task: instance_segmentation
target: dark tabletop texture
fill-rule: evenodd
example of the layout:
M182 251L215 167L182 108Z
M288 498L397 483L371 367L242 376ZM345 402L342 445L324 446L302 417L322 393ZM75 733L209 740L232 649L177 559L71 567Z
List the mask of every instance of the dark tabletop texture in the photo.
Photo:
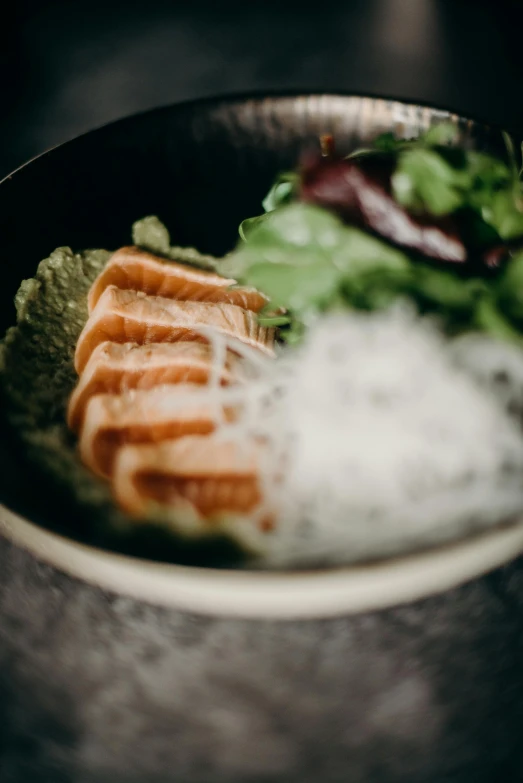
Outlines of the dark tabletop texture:
M113 0L56 0L52 2L24 0L11 6L9 17L1 19L0 86L3 103L0 118L0 175L48 147L118 117L157 105L217 93L268 89L307 88L368 92L440 104L498 123L523 128L523 101L520 97L523 73L518 2L470 0L331 0L327 3L315 3L265 0L168 2L126 3Z

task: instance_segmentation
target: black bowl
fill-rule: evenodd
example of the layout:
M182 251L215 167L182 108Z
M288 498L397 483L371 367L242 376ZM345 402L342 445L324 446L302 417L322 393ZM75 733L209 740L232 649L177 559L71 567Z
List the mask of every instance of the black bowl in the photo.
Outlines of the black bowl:
M523 772L520 732L523 718L523 588L519 555L523 550L523 529L520 523L456 544L380 564L313 573L275 575L207 570L149 562L106 552L49 531L63 512L41 478L33 474L4 432L0 445L0 781L124 781L334 783L453 783L520 782ZM44 154L0 183L0 332L15 320L12 300L22 278L32 276L39 261L58 245L115 247L127 242L131 222L145 214L158 214L178 242L220 255L233 246L240 219L258 212L260 201L277 171L293 164L302 145L332 131L347 149L389 129L413 136L434 122L447 118L458 125L463 144L499 151L500 132L440 110L363 96L302 95L211 100L165 108L117 122Z

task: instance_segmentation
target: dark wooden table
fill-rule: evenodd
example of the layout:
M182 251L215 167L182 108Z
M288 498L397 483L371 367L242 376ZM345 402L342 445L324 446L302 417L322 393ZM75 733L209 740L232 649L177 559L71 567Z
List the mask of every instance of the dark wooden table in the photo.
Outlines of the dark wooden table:
M221 92L286 88L355 90L431 102L509 126L523 127L523 62L517 2L502 0L352 0L311 3L269 0L166 2L156 0L134 5L114 0L22 0L14 5L15 16L9 22L3 19L0 52L0 87L4 105L0 117L0 175L46 148L120 116L160 104Z

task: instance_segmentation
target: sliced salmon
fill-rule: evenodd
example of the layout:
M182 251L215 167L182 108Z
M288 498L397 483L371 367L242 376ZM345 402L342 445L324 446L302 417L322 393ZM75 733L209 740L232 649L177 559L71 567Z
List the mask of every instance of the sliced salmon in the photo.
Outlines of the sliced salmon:
M139 344L104 342L97 346L91 356L70 399L67 419L69 427L76 433L79 429L87 403L92 396L103 393L115 394L134 389L148 389L158 385L179 383L202 384L208 383L212 374L213 352L212 347L206 344L193 342ZM237 357L228 352L223 368L219 368L219 382L223 385L228 385L241 376L241 366Z
M80 374L84 369L94 349L102 342L109 341L120 343L133 342L143 344L162 342L191 341L208 342L207 337L198 331L198 327L211 327L222 334L273 355L274 330L260 326L254 313L232 304L217 304L188 301L177 301L160 297L148 296L141 292L120 289L110 285L105 290L87 321L77 343L75 358L75 369Z
M227 303L236 305L258 313L267 303L267 299L255 289L231 288L236 285L236 281L211 272L197 269L188 265L163 259L136 247L124 247L115 252L108 263L93 284L88 297L88 308L91 313L105 289L112 285L123 290L128 289L136 290L151 295L180 300L203 301L211 303Z
M195 435L151 445L128 445L119 450L114 466L113 481L113 491L120 506L131 515L140 517L146 514L151 503L181 509L190 505L200 517L207 518L223 514L246 514L253 511L262 502L257 469L257 449L214 438Z
M208 393L202 396L201 389L195 386L178 384L160 386L147 390L135 390L119 395L105 394L93 396L87 405L79 439L79 449L82 460L92 471L104 477L110 477L116 452L123 445L129 443L157 443L166 439L172 439L191 434L206 434L212 432L221 417L231 421L233 413L230 409L224 410L210 403Z

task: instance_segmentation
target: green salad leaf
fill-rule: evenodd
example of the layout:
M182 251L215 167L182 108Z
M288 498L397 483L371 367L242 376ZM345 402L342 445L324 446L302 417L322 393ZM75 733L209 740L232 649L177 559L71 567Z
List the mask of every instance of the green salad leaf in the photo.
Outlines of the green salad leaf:
M290 201L299 183L299 174L296 172L284 172L279 175L267 195L261 203L266 213L270 212Z
M491 199L482 206L481 214L484 220L489 224L495 228L499 235L504 240L509 240L514 239L523 235L523 194L521 191L516 194L509 190L500 190L492 195Z
M523 236L523 189L520 177L522 169L517 161L513 140L509 134L503 133L507 156L507 160L476 150L461 149L454 146L458 140L459 130L454 123L442 122L431 127L416 139L397 138L390 132L379 135L369 147L354 151L348 158L384 154L394 157L394 169L391 183L394 197L408 212L429 214L438 217L466 210L475 212L473 241L480 247L483 238L490 238L493 233L503 240L509 240Z
M404 150L420 148L428 148L434 146L446 146L457 142L459 131L455 124L447 122L442 122L432 126L416 138L397 137L393 132L385 132L377 136L372 142L370 146L356 149L346 156L347 159L379 154L396 154Z
M494 293L480 297L474 315L474 324L476 328L491 335L491 336L502 340L520 342L522 341L522 336L520 332L502 312L497 301Z
M515 320L518 325L523 329L523 251L515 254L505 269L496 287L497 295L500 305L510 318Z
M469 183L469 175L467 171L454 168L447 160L435 150L420 147L402 152L399 156L395 171L392 177L392 185L395 198L402 206L414 212L427 212L436 216L448 214L462 207L466 202L466 194Z
M433 125L422 134L419 140L423 144L431 146L442 146L454 144L457 142L459 134L458 128L456 124L449 122L440 122Z
M459 149L454 146L458 139L459 129L454 123L442 122L431 127L415 139L398 138L391 132L381 134L369 146L354 151L346 158L355 158L373 155L392 156L394 163L391 185L395 200L409 212L422 213L440 217L466 210L475 212L475 220L469 222L474 229L473 242L479 246L484 238L495 234L504 241L523 236L523 191L519 176L512 139L508 134L504 134L508 162L487 153L474 150ZM296 199L299 188L300 172L285 172L279 175L262 203L264 214L244 220L239 227L240 238L245 241L257 224L266 220L267 215Z
M269 217L270 213L264 213L264 214L243 220L239 227L239 235L242 240L246 241L252 229L256 227L260 223L264 221Z
M523 253L513 258L498 278L489 281L479 277L465 278L450 269L441 269L419 260L413 260L404 252L354 226L346 225L334 214L318 206L296 202L282 206L265 216L223 262L222 272L249 286L256 287L268 297L269 304L260 319L263 324L282 326L282 336L290 341L299 340L309 324L323 312L346 308L374 311L387 307L399 299L411 300L420 312L437 315L445 329L453 334L471 330L480 330L504 340L521 340L518 323L523 326ZM284 314L275 314L275 310L285 310Z
M423 143L399 151L392 180L394 198L408 210L414 212L424 212L436 216L448 215L464 208L476 210L478 219L496 231L500 238L506 240L523 235L523 192L514 158L510 157L508 163L485 153L472 150L448 150L439 146L427 147L427 134ZM481 231L478 221L477 228Z
M263 198L262 205L265 213L255 217L245 219L239 226L239 232L241 239L245 240L253 228L259 223L264 221L271 212L284 205L291 202L296 193L300 178L298 172L282 172L278 176L264 199Z
M269 297L272 311L283 307L292 311L297 321L304 323L316 314L327 308L331 299L338 290L345 260L346 249L343 243L345 228L337 217L324 210L298 203L283 206L267 214L253 226L237 249L223 260L220 270L223 274L261 290Z
M519 331L523 326L523 252L515 257L492 279L466 278L450 266L442 269L393 245L353 225L346 225L331 208L298 201L299 173L284 173L278 177L263 202L264 214L244 220L240 227L241 242L222 264L222 272L265 293L270 303L259 318L263 324L280 326L285 339L299 340L308 324L323 312L344 307L368 310L383 309L399 298L409 299L422 312L437 315L447 331L455 333L477 328L503 339L520 339ZM391 189L393 197L409 213L438 218L454 215L450 230L457 231L471 257L515 239L523 239L523 192L512 138L505 134L507 161L481 151L455 147L460 131L454 123L440 122L415 139L398 138L392 133L383 133L368 146L354 151L347 158L382 155L386 172L392 161Z

